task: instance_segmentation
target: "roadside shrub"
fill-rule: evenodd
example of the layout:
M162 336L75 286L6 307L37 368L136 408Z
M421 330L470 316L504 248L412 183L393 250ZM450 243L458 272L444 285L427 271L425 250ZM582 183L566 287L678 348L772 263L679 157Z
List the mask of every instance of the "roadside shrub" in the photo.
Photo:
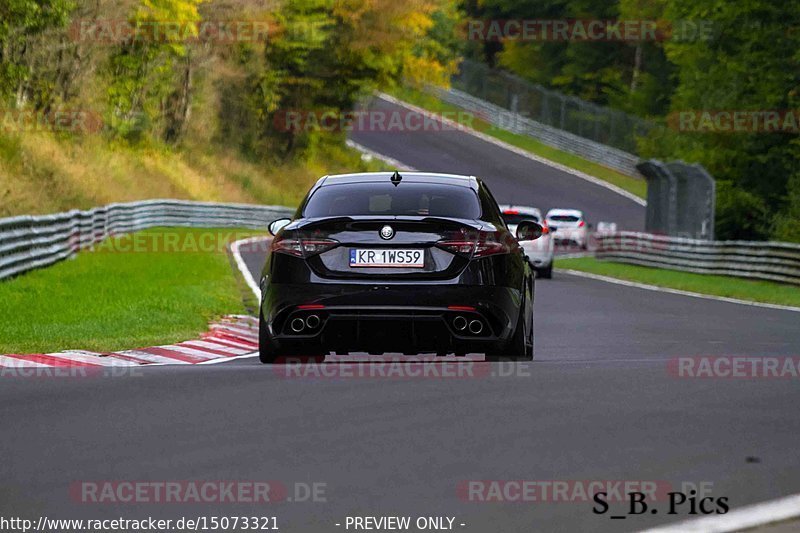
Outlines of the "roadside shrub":
M761 198L741 188L737 187L728 181L717 181L716 222L715 228L717 240L762 240L767 239L770 233L771 226L769 214L766 204Z

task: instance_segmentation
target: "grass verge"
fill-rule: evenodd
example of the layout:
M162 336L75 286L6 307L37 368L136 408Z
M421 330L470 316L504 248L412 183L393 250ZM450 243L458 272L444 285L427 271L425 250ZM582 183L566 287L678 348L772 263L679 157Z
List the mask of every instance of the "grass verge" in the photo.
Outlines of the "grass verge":
M675 289L757 302L800 307L800 288L790 285L767 281L755 280L725 276L699 274L598 260L590 257L584 258L556 259L555 267L577 270L625 280Z
M533 138L501 129L477 117L472 117L470 125L475 130L539 156L586 173L619 187L641 198L646 199L647 186L644 180L631 177L604 166L549 146ZM397 98L436 113L464 113L463 109L447 103L430 94L408 87L400 87L387 92Z
M74 349L104 351L135 348L175 342L193 338L206 329L210 319L226 314L243 312L242 295L235 281L224 245L226 241L258 233L245 230L233 230L156 228L105 241L93 251L83 251L74 258L0 283L0 353L38 353Z

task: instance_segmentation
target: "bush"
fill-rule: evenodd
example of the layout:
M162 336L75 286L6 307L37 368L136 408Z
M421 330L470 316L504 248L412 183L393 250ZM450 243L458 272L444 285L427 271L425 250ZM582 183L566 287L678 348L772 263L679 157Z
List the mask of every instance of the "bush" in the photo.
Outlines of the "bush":
M717 240L764 240L768 238L771 228L769 212L764 201L759 197L726 181L717 181L716 222L715 228Z

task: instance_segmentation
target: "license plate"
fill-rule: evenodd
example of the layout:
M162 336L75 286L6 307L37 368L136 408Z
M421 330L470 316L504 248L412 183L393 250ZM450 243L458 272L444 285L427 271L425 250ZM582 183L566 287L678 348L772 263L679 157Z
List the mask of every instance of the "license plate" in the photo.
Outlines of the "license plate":
M424 267L424 251L411 249L350 249L350 267L373 267L396 268L420 268Z

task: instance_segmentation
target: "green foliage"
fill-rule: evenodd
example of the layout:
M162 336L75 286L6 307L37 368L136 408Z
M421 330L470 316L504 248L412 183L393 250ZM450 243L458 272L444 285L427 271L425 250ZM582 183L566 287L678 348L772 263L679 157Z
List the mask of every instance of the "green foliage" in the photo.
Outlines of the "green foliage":
M62 27L67 21L67 17L74 7L74 2L70 0L3 0L0 4L0 101L6 101L12 96L18 105L22 104L28 95L24 93L25 83L31 73L27 60L32 52L30 42L34 37L42 34L53 28Z
M800 0L777 2L770 0L620 0L485 0L466 2L469 17L493 19L607 19L659 21L662 30L672 30L664 40L626 43L513 41L486 44L470 53L510 70L527 79L573 95L645 117L663 120L682 111L793 110L800 108L800 15ZM719 204L718 223L720 235L753 235L799 241L800 211L800 155L795 134L763 132L689 132L666 129L656 131L640 142L641 156L701 163L721 182L722 198ZM765 217L755 226L726 211L731 205L753 209ZM687 22L704 31L681 34L677 29Z
M710 19L714 31L709 39L695 42L670 42L665 45L667 56L679 73L679 81L672 99L672 111L697 110L780 110L798 108L798 50L800 46L800 34L786 28L796 28L800 22L800 3L796 0L778 4L767 0L714 1L701 4L687 0L670 0L668 13L673 19ZM673 156L702 163L718 180L728 181L741 191L719 201L718 226L723 234L743 235L753 228L749 222L730 218L724 210L730 200L755 210L760 205L769 205L771 209L758 224L756 235L765 236L771 227L791 227L787 219L798 215L784 209L789 177L798 172L798 157L792 146L793 134L758 132L749 133L696 133L684 135L687 139L675 145ZM792 233L782 229L783 238Z
M455 32L457 11L445 2L438 0L412 0L405 2L386 0L286 0L275 16L277 30L265 47L265 69L251 80L255 94L256 115L263 121L263 140L267 151L295 157L310 153L330 135L325 135L310 121L302 120L301 127L280 127L285 113L300 113L302 117L318 117L325 113L338 117L353 109L358 101L379 87L394 84L403 74L421 79L446 78L455 56L453 37L447 32ZM439 28L444 34L432 37L433 28ZM334 136L339 143L344 136L334 131Z
M715 237L720 240L759 240L764 239L770 234L770 223L769 212L765 203L761 198L727 181L717 181L716 220Z
M796 169L787 182L787 196L783 215L776 218L773 237L778 240L800 243L800 169ZM798 146L797 139L795 139L795 143L793 147L795 151Z
M107 92L109 103L109 123L114 134L127 139L137 141L157 127L159 135L168 141L176 140L183 125L174 123L184 121L190 95L181 93L181 89L187 94L191 85L191 55L186 43L165 38L159 33L149 32L147 27L163 27L167 24L174 24L181 28L181 34L188 37L196 35L196 24L201 19L198 7L204 0L140 0L130 17L129 21L136 34L147 36L155 34L153 38L130 38L119 45L109 60L109 75Z

